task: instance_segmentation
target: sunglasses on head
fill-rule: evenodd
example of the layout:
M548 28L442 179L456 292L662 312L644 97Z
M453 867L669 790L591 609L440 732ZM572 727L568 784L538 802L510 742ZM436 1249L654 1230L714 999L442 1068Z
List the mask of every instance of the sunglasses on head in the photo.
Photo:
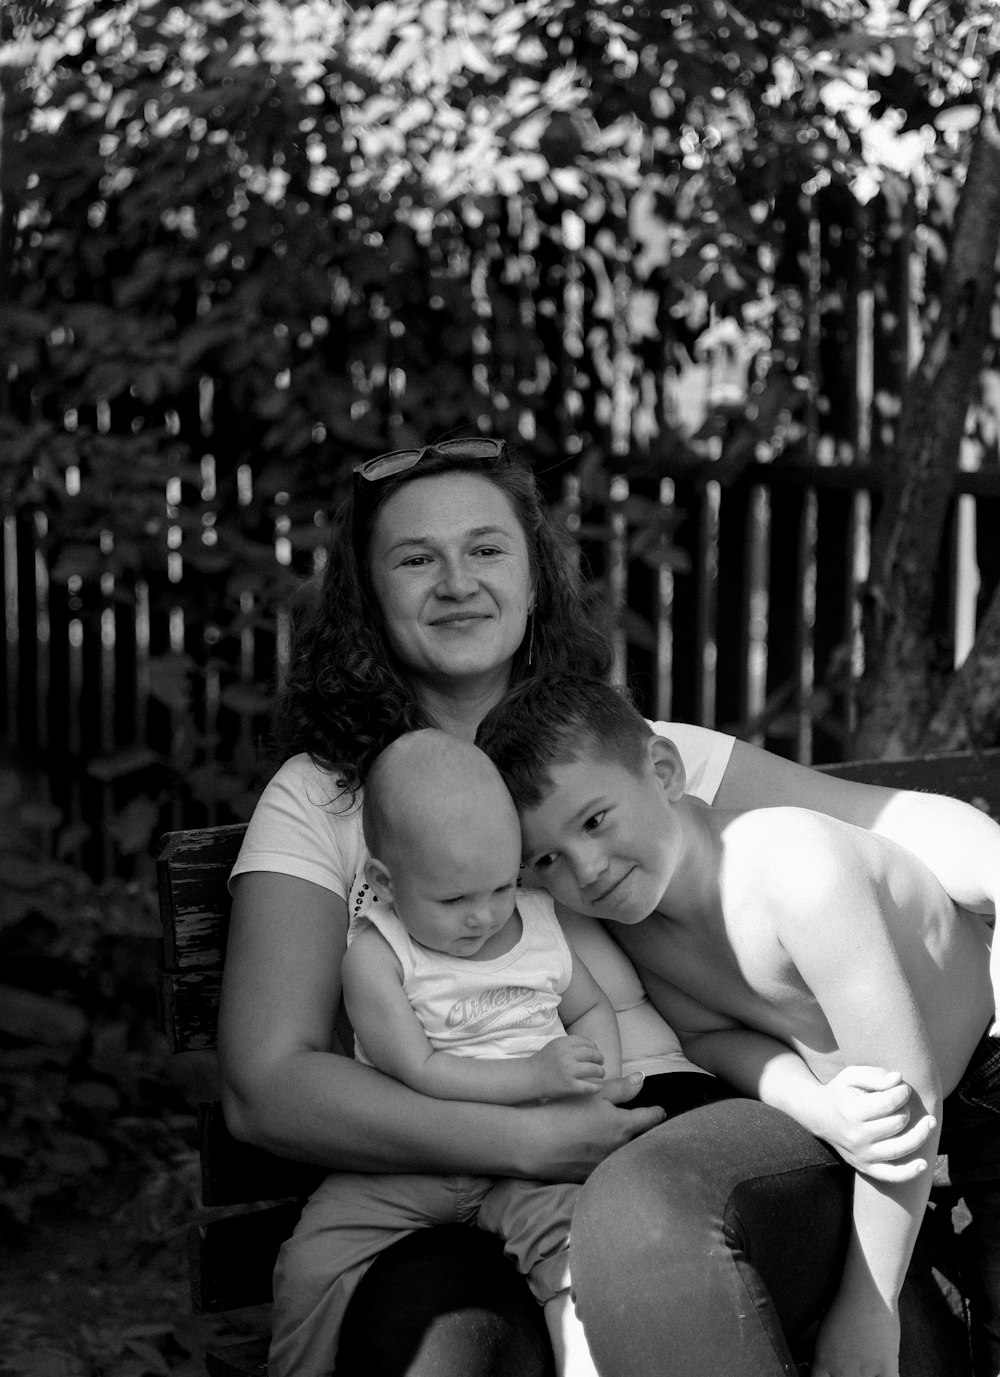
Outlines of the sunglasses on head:
M417 466L427 454L441 454L469 460L498 460L506 456L507 446L503 439L474 437L465 439L454 439L424 446L418 449L404 449L384 454L357 465L353 471L356 483L380 481L407 471Z

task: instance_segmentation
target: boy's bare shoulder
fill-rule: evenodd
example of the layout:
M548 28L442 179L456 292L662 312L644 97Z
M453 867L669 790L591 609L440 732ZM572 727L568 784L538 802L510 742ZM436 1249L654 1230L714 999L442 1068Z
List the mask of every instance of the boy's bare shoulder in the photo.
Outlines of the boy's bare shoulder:
M724 826L723 835L726 846L749 849L761 845L786 850L792 841L836 853L865 847L869 834L862 829L815 811L793 806L776 806L748 809L731 815Z
M832 890L842 891L847 874L859 878L874 875L881 865L877 841L868 832L804 808L782 807L750 809L728 819L722 833L721 875L724 892L735 902L749 901L771 908L785 899L800 914L804 904L823 904Z

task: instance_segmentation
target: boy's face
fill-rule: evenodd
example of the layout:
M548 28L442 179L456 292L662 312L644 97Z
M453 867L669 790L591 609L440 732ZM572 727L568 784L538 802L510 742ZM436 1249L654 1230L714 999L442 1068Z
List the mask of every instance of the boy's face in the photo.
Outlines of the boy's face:
M388 885L375 885L379 889L388 889L395 911L414 940L428 949L470 959L509 921L515 909L516 885L520 863L520 843L515 827L502 826L494 827L486 845L482 835L475 838L452 836L409 848L405 858L395 857Z
M672 875L679 853L678 822L672 804L683 791L683 772L673 746L659 738L651 738L647 758L638 773L617 762L601 760L591 755L553 767L550 772L554 787L541 804L520 812L524 861L552 897L575 911L601 919L630 924L641 922L658 906Z

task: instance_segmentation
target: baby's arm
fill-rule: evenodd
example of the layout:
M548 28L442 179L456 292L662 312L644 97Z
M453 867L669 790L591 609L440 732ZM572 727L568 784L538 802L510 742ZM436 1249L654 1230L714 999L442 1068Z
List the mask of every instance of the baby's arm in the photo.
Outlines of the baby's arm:
M538 1055L522 1058L468 1058L434 1049L404 992L401 967L388 942L372 927L359 934L345 953L343 968L344 1000L351 1023L374 1066L422 1093L438 1098L504 1104L519 1104L552 1096L597 1091L603 1078L601 1055L585 1038L557 1039L556 1043L573 1043L558 1065L551 1056L542 1062Z
M589 969L571 947L572 969L570 981L561 997L559 1013L567 1033L577 1038L589 1039L596 1047L602 1059L604 1079L612 1080L621 1076L622 1051L617 1017L608 997L594 978ZM556 1047L561 1039L547 1046Z

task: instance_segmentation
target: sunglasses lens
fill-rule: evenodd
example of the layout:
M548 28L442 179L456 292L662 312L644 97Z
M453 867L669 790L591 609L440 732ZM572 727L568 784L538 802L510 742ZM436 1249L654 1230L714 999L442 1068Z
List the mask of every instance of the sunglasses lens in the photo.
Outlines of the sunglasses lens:
M491 438L471 438L446 441L431 447L441 452L476 459L481 459L500 457L506 443L502 440Z
M423 450L403 450L379 456L359 466L355 471L358 477L371 481L388 477L414 466L420 460Z
M444 441L436 445L430 445L418 450L402 450L379 456L359 466L355 471L356 477L369 481L379 481L405 471L416 466L428 450L470 459L500 458L506 448L504 440L490 438L470 438Z

